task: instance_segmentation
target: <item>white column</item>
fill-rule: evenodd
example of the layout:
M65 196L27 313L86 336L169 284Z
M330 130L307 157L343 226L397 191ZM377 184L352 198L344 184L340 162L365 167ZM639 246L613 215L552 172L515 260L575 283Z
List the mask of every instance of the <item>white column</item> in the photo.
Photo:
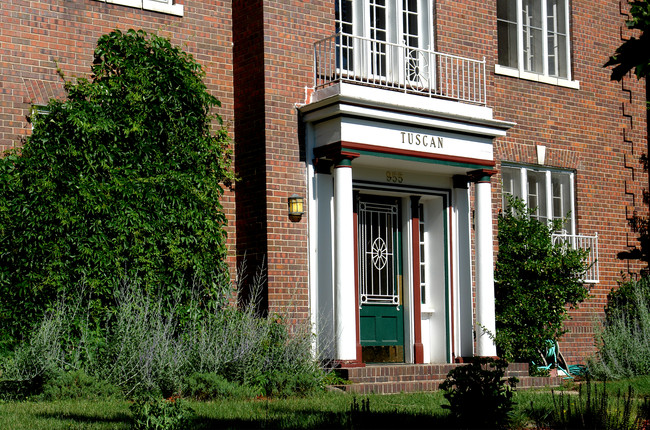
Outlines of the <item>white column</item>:
M454 176L454 185L452 197L454 204L454 216L455 235L457 239L452 247L454 254L453 258L456 276L454 278L456 294L456 310L455 314L456 322L455 350L457 355L461 357L470 357L474 356L473 315L473 304L471 264L467 263L471 261L471 217L469 183L469 176Z
M476 315L477 356L496 356L496 346L488 333L496 334L495 312L494 274L492 212L490 174L486 173L476 175L475 198L475 239L476 249L475 260L476 271L475 275L476 283Z
M334 272L336 335L336 354L338 360L349 361L356 361L356 319L354 243L353 206L352 172L350 159L343 159L335 166L333 174L334 180Z

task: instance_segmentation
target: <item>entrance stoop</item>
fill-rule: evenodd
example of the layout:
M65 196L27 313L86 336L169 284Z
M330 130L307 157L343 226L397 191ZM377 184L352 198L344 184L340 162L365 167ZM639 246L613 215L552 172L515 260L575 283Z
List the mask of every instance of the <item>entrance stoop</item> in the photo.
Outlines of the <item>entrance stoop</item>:
M449 371L465 364L402 364L398 365L370 365L363 367L338 369L340 376L350 381L350 384L332 386L347 392L362 394L390 394L399 393L435 391L439 389L439 385L444 381ZM516 377L520 380L516 388L549 387L561 386L565 381L560 377L528 377L528 363L513 363L508 366L506 377Z

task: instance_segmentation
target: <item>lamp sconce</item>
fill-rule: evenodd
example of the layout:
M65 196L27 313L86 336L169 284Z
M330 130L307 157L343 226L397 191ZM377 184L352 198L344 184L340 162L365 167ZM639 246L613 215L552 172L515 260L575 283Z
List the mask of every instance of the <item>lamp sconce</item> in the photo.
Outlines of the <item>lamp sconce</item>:
M304 198L297 195L298 194L292 194L288 199L288 207L289 217L291 221L295 222L300 221L302 216L304 213Z

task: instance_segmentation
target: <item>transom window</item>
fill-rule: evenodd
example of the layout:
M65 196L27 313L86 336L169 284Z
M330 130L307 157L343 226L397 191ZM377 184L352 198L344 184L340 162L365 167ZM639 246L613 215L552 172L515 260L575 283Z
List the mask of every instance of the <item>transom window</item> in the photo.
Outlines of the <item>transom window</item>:
M530 73L570 80L570 70L569 7L568 0L497 0L498 54L498 65Z
M574 209L574 173L569 171L556 170L526 167L502 166L503 196L503 205L507 206L506 195L521 198L532 211L531 216L545 223L555 219L564 219L563 229L569 234L575 234Z
M96 0L102 2L119 5L143 9L163 13L180 16L183 16L183 5L178 3L174 0Z

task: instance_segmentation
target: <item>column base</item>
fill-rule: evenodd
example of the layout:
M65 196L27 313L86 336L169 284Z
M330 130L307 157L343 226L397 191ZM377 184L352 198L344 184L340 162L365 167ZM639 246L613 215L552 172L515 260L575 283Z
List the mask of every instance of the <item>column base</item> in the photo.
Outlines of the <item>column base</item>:
M416 342L414 345L414 360L415 364L423 364L424 362L424 351L423 344L420 342Z
M360 361L354 360L335 360L332 364L333 369L334 368L340 368L344 369L349 368L357 368L366 367L366 364Z

